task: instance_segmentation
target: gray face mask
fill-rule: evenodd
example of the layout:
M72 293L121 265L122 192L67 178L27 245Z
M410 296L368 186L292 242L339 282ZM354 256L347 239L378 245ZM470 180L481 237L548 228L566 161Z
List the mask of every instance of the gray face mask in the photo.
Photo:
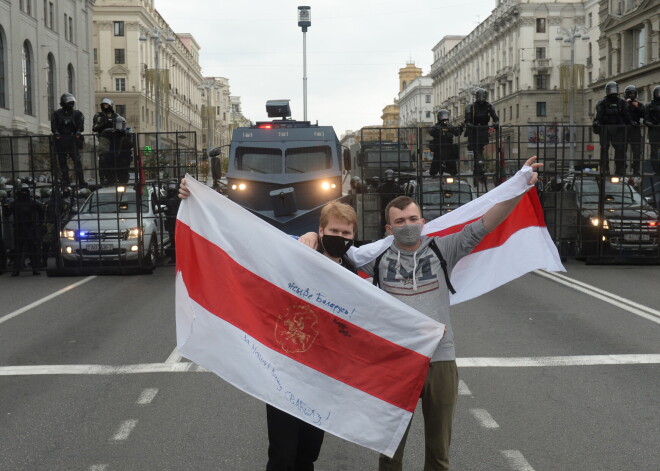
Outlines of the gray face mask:
M415 244L420 240L422 229L422 224L421 223L417 224L408 224L401 226L391 226L391 231L397 243L402 246L411 246Z

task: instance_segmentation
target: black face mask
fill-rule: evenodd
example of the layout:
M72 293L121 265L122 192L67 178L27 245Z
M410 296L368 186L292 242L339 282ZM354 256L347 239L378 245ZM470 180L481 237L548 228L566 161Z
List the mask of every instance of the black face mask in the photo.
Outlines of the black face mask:
M322 246L325 252L332 257L341 258L348 250L352 246L354 241L340 236L330 235L323 235L321 239Z

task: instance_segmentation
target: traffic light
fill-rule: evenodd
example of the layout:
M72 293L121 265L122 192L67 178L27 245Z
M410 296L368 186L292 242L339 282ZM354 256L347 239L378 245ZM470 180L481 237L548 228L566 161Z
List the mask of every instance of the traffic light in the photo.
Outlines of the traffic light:
M152 148L148 145L145 145L143 149L143 154L145 157L149 157L150 156L152 152Z

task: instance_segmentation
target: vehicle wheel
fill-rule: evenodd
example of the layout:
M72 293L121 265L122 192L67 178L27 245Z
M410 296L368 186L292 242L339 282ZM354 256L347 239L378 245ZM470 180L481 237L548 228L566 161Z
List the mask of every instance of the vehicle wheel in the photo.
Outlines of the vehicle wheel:
M148 251L146 255L146 263L151 269L155 269L158 261L158 248L155 234L152 234Z

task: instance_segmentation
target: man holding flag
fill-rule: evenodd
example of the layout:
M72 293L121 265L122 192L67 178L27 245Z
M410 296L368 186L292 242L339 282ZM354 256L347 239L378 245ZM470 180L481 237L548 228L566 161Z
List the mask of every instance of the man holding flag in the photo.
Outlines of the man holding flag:
M452 218L438 218L425 226L420 207L412 198L405 196L399 197L390 202L385 209L386 231L391 237L352 250L349 254L361 271L374 278L374 282L391 295L446 326L445 334L434 352L421 396L425 427L425 471L448 470L452 423L458 395L458 379L453 332L450 319L450 292L467 299L488 291L493 287L475 277L477 273L507 272L500 262L508 263L508 258L495 252L514 242L523 249L526 242L516 243L513 237L535 238L535 230L542 226L542 211L526 211L529 197L527 193L538 181L536 169L544 165L536 162L536 156L528 160L521 171L502 189L496 189L450 214L454 220L447 225L440 221ZM535 260L528 260L522 272L504 273L500 285L534 268L563 269L556 256L551 253L538 267ZM393 458L380 454L379 471L401 471L407 430ZM450 277L455 271L472 273L469 284L459 275L454 283L459 291L455 292ZM302 237L303 242L313 247L317 243L311 232ZM474 266L470 270L458 264L461 260ZM504 224L515 208L518 213ZM467 287L474 284L480 285L479 291ZM524 250L514 255L525 258ZM539 246L543 248L545 240L541 237ZM526 203L517 208L523 197ZM552 252L554 245L550 246L544 249ZM470 258L476 256L476 264ZM536 245L532 251L538 252Z

